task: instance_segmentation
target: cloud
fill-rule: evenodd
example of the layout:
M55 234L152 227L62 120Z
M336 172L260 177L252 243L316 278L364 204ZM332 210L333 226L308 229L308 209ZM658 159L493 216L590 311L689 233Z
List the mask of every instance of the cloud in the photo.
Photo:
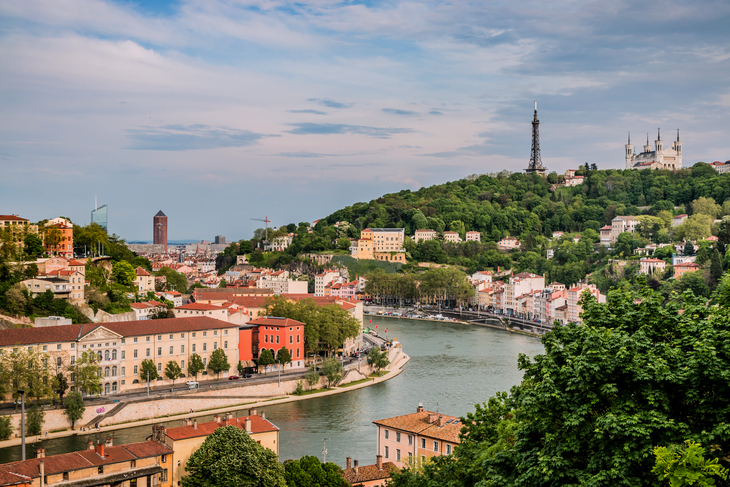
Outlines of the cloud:
M315 114L318 115L325 115L328 113L322 111L311 109L304 109L302 110L286 110L290 113Z
M417 116L421 115L418 112L398 109L388 108L384 108L381 110L385 113L386 113L404 116Z
M419 146L404 145L400 145L399 148L408 149L421 149L421 147Z
M423 154L417 154L420 156L426 157L449 158L454 157L461 156L465 155L461 152L457 151L446 151L442 152L439 152Z
M286 132L297 135L316 135L349 134L358 134L381 139L388 139L395 134L412 133L414 129L406 128L383 128L357 125L337 124L298 123L290 123L289 125L296 128Z
M126 130L133 142L129 149L140 150L178 151L250 146L258 143L261 139L269 137L281 137L277 135L270 135L223 127L213 127L205 125L168 125L160 127L144 127Z
M431 110L431 111L427 112L432 115L442 115L444 114L440 111L435 110Z
M314 153L310 152L302 151L296 152L284 152L277 154L280 156L294 158L315 158L322 157L335 156L335 154Z
M311 98L306 101L315 102L321 105L327 107L332 108L336 108L340 109L353 107L351 106L355 105L351 103L344 103L336 101L329 99L323 99Z

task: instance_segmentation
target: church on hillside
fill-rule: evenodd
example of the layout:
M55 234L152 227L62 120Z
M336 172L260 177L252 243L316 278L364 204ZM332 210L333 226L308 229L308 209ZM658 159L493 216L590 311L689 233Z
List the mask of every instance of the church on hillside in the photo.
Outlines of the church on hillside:
M677 131L677 140L673 143L672 148L663 148L663 142L661 138L659 129L654 149L652 152L647 133L647 142L640 154L636 154L633 146L630 141L630 133L628 142L625 146L625 153L626 169L663 169L678 170L682 168L682 143L679 137L679 128Z

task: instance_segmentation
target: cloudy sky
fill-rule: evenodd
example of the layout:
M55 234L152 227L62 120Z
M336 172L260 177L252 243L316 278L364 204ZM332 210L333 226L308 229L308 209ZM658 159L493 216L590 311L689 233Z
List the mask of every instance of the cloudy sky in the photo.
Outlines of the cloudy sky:
M405 188L414 189L478 173L524 169L529 158L533 99L538 101L543 162L551 170L562 171L588 161L605 168L620 168L628 130L638 147L661 126L666 148L680 127L686 163L730 159L730 1L480 1L316 0L306 3L281 0L198 1L8 0L0 1L0 214L16 214L34 220L64 215L81 224L88 223L95 196L110 208L110 230L130 240L152 240L152 217L160 208L168 215L170 239L249 238L258 224L250 219L268 216L275 225L318 219L339 208Z

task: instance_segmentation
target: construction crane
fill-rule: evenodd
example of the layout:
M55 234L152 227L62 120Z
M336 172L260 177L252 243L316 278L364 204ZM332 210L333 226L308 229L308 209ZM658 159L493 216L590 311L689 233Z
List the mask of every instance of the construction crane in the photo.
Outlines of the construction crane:
M268 223L271 223L267 216L263 219L253 218L249 219L255 221L260 221L265 222L265 240L268 241Z

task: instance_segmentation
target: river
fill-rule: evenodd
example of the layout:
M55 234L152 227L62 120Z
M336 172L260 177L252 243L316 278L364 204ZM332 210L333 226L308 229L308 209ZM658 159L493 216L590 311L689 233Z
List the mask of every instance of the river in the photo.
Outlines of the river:
M374 464L376 451L376 428L371 421L414 412L420 402L429 410L460 417L474 410L474 404L485 402L498 391L504 391L519 383L522 375L517 366L518 354L523 353L531 357L543 351L543 346L538 338L482 327L456 323L373 317L371 327L377 325L382 334L387 328L387 337L398 339L411 359L400 375L382 383L350 392L265 407L266 417L280 428L280 460L315 455L322 459L323 440L327 438L328 460L344 466L346 456L358 459L361 465ZM96 434L43 441L47 456L86 448L87 439L97 439ZM143 441L151 432L151 426L144 426L113 431L115 445ZM20 459L20 447L0 448L0 464ZM33 445L27 445L27 457L32 458ZM102 432L98 439L106 438L108 432ZM176 426L181 424L178 420L168 424ZM198 421L210 420L209 416Z

